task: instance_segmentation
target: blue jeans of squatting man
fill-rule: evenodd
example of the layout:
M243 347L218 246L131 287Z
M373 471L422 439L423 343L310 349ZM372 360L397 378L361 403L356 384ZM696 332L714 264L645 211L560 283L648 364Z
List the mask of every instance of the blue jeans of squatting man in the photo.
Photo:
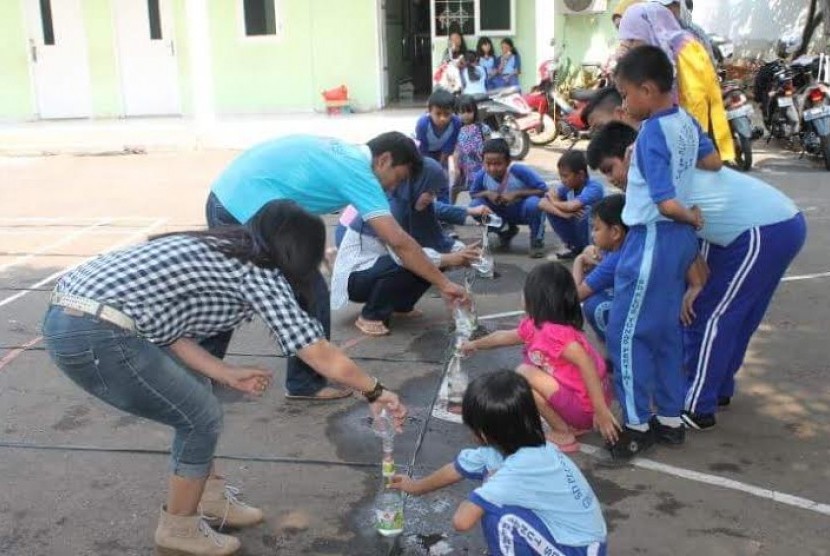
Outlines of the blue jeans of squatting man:
M52 306L48 311L43 324L43 333L49 355L62 372L84 390L112 406L134 415L173 427L175 432L171 451L170 471L180 477L199 478L208 476L223 423L223 412L220 402L212 392L210 381L205 377L187 369L167 350L116 326L87 315L77 316L67 314L63 308Z

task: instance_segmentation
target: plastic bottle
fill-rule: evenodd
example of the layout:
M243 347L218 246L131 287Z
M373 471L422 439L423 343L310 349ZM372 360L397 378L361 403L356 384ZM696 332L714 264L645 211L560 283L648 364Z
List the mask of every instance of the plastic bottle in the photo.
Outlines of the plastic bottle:
M471 265L477 272L480 277L490 279L494 278L494 259L489 242L489 225L483 228L483 235L481 245L481 253L479 259Z
M475 331L478 325L474 305L471 298L470 303L466 305L459 303L453 308L455 327L456 337L463 341L469 339Z
M376 501L375 511L377 530L380 535L387 536L395 536L401 534L404 528L404 509L403 496L401 492L388 487L388 482L384 480L379 494Z
M447 375L447 398L448 406L447 410L452 413L460 414L464 395L469 382L469 378L462 364L463 355L460 349L457 347L448 364Z
M374 420L373 424L375 433L381 437L383 454L382 463L382 473L385 478L391 477L395 470L393 457L394 447L395 429L393 419L384 407Z

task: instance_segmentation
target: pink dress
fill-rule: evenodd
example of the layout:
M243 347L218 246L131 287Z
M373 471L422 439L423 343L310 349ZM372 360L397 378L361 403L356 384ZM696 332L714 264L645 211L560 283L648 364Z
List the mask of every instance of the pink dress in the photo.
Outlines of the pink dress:
M538 329L530 318L526 317L519 325L518 332L525 345L524 354L526 363L536 366L555 378L560 385L560 391L551 397L550 404L568 423L584 429L584 425L590 426L593 415L593 406L579 368L564 358L563 352L572 343L577 343L586 351L594 363L608 400L608 385L606 364L588 340L583 332L569 326L550 323L546 323ZM563 404L570 406L576 403L577 407L562 407ZM580 422L573 424L574 419Z

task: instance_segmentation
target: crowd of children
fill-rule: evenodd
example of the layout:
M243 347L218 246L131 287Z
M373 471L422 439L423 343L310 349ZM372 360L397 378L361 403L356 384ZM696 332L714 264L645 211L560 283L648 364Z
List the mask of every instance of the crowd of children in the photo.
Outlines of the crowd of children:
M606 92L592 107L591 124L597 129L586 152L571 150L558 160L559 185L553 189L529 166L512 162L508 145L479 120L474 97L439 90L430 97L428 110L418 122L416 134L421 152L449 170L453 156L459 171L448 202L455 203L461 191L469 191L470 207L485 207L504 221L496 235L506 249L523 225L529 227L531 257L543 257L545 228L548 221L567 249L530 271L523 288L524 318L515 329L498 331L460 346L467 353L513 345L523 345L523 359L514 372L498 372L472 381L463 401L463 420L482 447L461 452L455 462L420 480L397 476L394 487L417 496L468 478L488 481L459 506L453 524L460 531L481 523L493 554L532 553L605 554L606 529L591 488L564 453L580 450L578 435L593 429L600 431L612 460L625 462L656 444L681 445L688 429L705 430L715 426L717 409L729 404L735 391L735 376L779 282L806 240L806 220L793 202L772 186L724 167L713 143L694 118L674 103L672 61L659 48L640 45L618 61L615 76L618 93ZM499 60L492 57L492 45L484 38L467 66L466 79L471 82L495 69L502 76L511 74L510 44ZM589 167L604 174L610 183L625 193L606 196L604 186L590 177ZM586 321L608 353L604 358L582 330ZM556 261L574 259L571 269Z
M475 50L469 50L459 30L450 31L448 46L442 57L442 63L434 77L435 84L452 93L461 93L469 95L483 94L493 90L509 87L519 87L519 78L522 68L521 57L512 39L506 37L499 42L500 54L496 55L491 38L484 36L480 37Z

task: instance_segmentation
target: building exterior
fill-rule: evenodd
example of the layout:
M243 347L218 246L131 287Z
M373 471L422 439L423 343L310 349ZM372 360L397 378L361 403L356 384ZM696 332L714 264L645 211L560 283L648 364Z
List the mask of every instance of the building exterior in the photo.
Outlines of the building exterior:
M610 39L608 14L564 15L561 0L3 0L0 4L0 122L60 118L110 118L172 115L205 118L228 115L320 111L323 107L320 91L347 84L354 110L378 110L397 98L401 81L414 78L423 94L429 86L432 72L446 45L447 26L454 18L464 25L471 47L479 34L487 34L497 43L501 37L512 36L523 58L523 87L534 84L537 64L550 56L553 37L575 59L584 52L598 59L606 55Z

